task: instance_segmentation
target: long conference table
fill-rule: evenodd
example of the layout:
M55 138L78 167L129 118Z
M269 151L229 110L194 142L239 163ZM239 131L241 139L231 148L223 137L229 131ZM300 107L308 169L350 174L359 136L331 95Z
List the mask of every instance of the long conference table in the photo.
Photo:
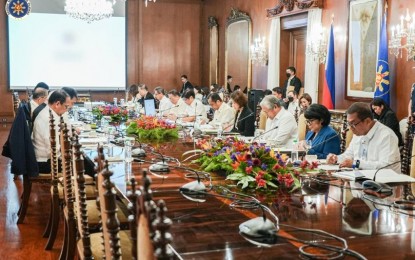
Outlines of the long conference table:
M415 214L414 210L398 210L382 204L402 197L403 186L395 186L393 197L387 200L375 199L367 200L361 191L348 188L355 185L350 181L334 181L332 185L308 185L306 179L302 189L292 193L278 191L265 194L261 193L252 194L271 210L278 217L280 225L278 235L322 243L332 243L331 239L321 237L309 232L301 232L291 227L322 230L345 239L349 249L356 251L368 259L415 259L415 224L411 214ZM147 172L152 180L151 188L155 202L162 198L166 203L168 211L167 215L173 222L170 229L173 239L172 246L182 259L286 259L305 258L298 251L303 244L279 238L275 245L268 247L261 247L247 241L239 233L239 225L247 220L263 215L261 209L236 209L229 206L232 200L211 196L207 197L206 202L195 202L187 199L178 191L183 185L194 180L186 177L187 171L172 166L167 174ZM154 151L181 161L183 153L195 148L194 142L188 138L150 145ZM125 176L125 162L113 162L109 169L115 173L111 178L123 199L127 201L128 180L130 176ZM151 162L160 161L160 154L148 152L144 162L132 162L132 175L140 181L143 170L148 168ZM211 173L214 186L223 186L238 191L234 182L225 180L226 175ZM123 148L119 147L114 149L114 154L122 154ZM197 169L197 165L182 163L180 165ZM176 162L169 162L173 166L178 166ZM354 259L350 255L345 259ZM93 157L93 150L89 153Z

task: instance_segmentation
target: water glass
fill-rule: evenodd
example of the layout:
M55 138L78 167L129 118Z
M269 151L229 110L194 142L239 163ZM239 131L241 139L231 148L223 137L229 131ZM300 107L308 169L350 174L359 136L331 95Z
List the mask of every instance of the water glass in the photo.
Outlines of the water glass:
M132 148L134 144L134 138L126 137L125 136L124 145L124 161L128 163L133 161L132 154Z

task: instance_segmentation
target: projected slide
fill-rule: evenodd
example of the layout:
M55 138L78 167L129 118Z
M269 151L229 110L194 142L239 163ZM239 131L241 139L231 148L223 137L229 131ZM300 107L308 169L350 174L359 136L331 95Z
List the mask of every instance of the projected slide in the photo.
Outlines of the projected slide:
M10 89L31 89L39 82L43 81L53 88L58 88L66 86L73 87L79 90L102 89L100 90L124 89L126 85L126 54L125 17L114 17L91 23L74 19L64 14L38 13L31 13L26 19L20 20L9 19L8 37L9 41L9 73Z

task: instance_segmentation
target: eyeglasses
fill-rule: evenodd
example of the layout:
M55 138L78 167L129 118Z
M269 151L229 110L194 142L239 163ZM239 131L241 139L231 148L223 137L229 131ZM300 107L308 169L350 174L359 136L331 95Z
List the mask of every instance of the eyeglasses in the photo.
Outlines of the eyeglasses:
M319 119L307 119L306 122L306 124L310 125L311 123Z
M347 122L347 125L352 128L357 128L355 127L363 121L360 121L356 123Z

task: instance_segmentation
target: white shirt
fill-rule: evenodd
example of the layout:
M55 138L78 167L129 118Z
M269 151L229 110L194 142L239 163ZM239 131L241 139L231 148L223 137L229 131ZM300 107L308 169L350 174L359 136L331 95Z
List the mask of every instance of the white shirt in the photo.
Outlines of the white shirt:
M297 115L299 115L301 111L300 107L299 106L298 100L296 101L290 102L288 106L287 111L288 111L292 114L295 115L296 113L296 109L297 111Z
M378 169L392 163L400 161L400 153L398 145L398 139L394 132L388 127L377 121L365 136L358 136L354 135L346 151L342 154L338 156L338 161L340 162L347 158L360 161L359 169L371 169L373 170ZM401 164L399 163L387 167L401 174Z
M49 124L49 118L50 120L49 113L50 107L46 106L39 114L34 122L33 130L32 135L32 141L34 146L37 162L45 162L51 158L50 135ZM59 127L60 117L52 110L54 118L55 127L56 135L56 148L59 154L60 152L59 131Z
M169 99L168 97L167 99L167 97L163 95L163 97L159 102L159 111L163 114L167 114L171 111L169 110L172 106L173 108L173 105Z
M205 107L202 102L196 99L194 99L192 103L189 105L186 104L186 114L189 116L196 116L201 119L207 121L207 115Z
M297 128L297 124L293 115L283 108L281 106L281 109L276 116L272 119L268 118L266 124L265 131L268 131L278 126L279 127L271 131L264 135L264 139L274 144L279 146L290 147L292 146L293 140L297 138L298 131Z
M233 125L235 117L235 110L224 102L222 102L222 103L218 110L215 111L214 114L212 121L208 123L212 126L216 128L219 124L224 128L226 128Z
M33 100L30 100L30 106L31 110L30 112L30 116L33 117L33 112L39 105L38 103Z
M186 114L186 109L187 105L180 97L178 101L176 104L172 104L172 109L170 109L169 114L174 114L175 116L184 115Z

